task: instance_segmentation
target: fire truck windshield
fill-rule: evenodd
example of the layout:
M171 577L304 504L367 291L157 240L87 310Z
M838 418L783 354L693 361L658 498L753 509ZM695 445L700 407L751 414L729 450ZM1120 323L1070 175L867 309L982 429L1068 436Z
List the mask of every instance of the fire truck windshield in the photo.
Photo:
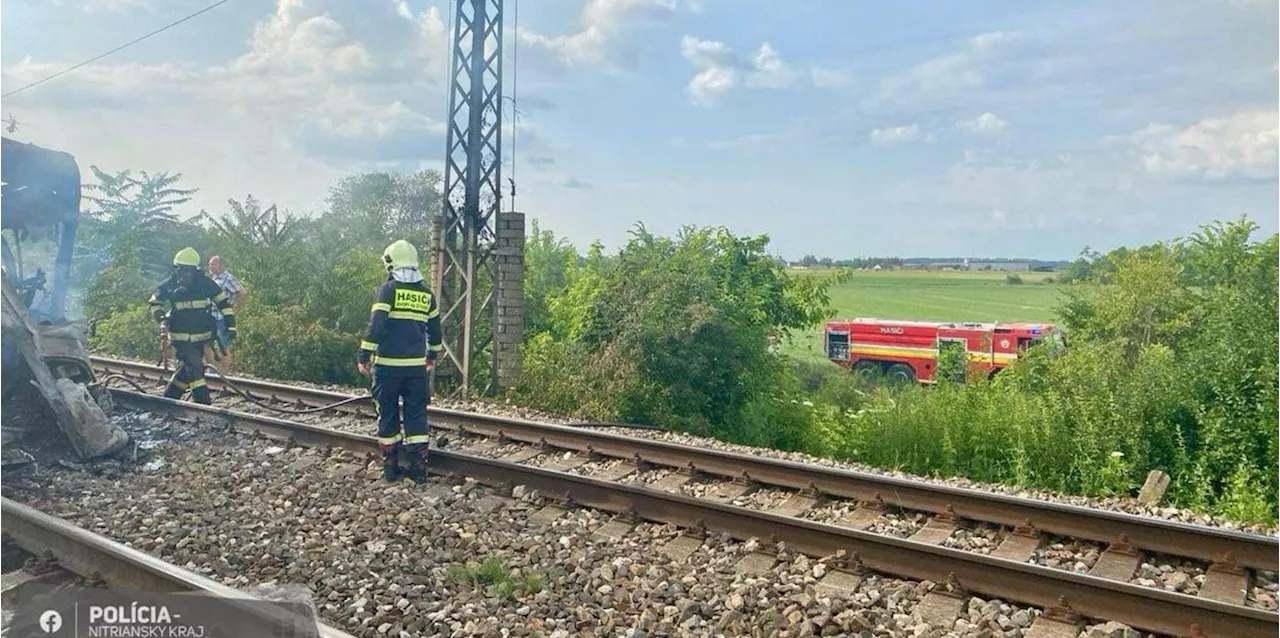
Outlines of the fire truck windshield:
M1040 334L1030 338L1020 338L1018 346L1019 352L1025 351L1027 347L1038 345L1044 343L1048 343L1051 350L1055 352L1059 352L1066 347L1066 341L1064 335L1059 331L1055 330L1044 334Z

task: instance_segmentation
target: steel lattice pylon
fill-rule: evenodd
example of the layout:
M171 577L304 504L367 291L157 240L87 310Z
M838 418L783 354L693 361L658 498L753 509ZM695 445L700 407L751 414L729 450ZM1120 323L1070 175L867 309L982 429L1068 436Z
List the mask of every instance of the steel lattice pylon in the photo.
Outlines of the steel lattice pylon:
M496 217L501 201L502 51L503 0L455 0L446 157L442 212L436 231L433 283L438 296L445 350L439 374L455 380L453 392L470 396L474 383L483 382L487 392L497 388L497 352L493 349L496 276L493 257Z

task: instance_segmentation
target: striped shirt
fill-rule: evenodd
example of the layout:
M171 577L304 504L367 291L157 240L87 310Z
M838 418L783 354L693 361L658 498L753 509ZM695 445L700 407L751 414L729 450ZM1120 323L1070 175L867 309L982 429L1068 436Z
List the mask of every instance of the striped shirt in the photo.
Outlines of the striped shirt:
M226 294L229 300L234 303L236 295L239 291L243 290L243 286L237 278L228 270L224 270L223 272L217 275L213 275L211 278ZM213 313L214 317L220 319L223 314L214 306Z

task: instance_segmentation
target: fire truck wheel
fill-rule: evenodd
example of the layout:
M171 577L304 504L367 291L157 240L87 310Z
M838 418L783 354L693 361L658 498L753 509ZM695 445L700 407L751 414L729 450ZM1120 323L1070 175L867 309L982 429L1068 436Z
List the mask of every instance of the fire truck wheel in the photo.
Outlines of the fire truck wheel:
M908 365L899 363L893 365L888 368L886 375L891 381L904 383L908 383L915 380L915 371Z
M853 365L852 372L862 378L869 379L877 377L881 375L883 371L881 365L873 361L861 361Z

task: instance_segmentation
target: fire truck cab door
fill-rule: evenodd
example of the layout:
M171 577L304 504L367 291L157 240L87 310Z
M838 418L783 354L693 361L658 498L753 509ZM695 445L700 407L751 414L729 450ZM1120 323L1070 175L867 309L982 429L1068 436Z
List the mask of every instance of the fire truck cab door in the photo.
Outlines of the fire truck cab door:
M971 368L976 365L983 365L991 360L991 347L989 342L982 339L982 335L978 334L973 329L942 327L938 331L939 356L945 345L953 347L963 344L965 354L966 368Z
M998 329L993 337L995 344L993 356L998 356L1003 365L1010 365L1013 359L1020 355L1024 345L1020 339L1011 330L1005 329Z

